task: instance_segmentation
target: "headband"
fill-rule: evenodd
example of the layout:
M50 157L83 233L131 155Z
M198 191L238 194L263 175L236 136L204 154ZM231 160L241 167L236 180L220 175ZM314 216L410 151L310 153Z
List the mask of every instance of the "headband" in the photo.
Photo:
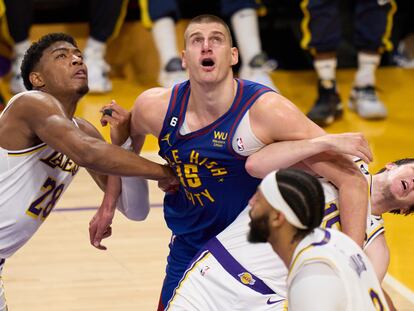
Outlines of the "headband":
M301 223L301 222L289 205L286 202L283 198L281 194L275 177L277 172L278 171L273 171L266 176L261 182L259 187L267 202L275 209L283 213L287 221L292 225L300 229L306 229L309 228Z

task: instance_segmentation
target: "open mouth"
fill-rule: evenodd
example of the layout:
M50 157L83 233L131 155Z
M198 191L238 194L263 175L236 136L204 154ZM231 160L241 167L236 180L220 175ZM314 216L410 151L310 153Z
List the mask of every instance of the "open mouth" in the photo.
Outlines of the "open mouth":
M77 71L76 72L74 76L76 77L85 78L86 78L86 70L82 69L81 69Z
M213 59L209 58L206 58L201 61L201 63L202 67L206 68L210 68L214 67L215 63Z

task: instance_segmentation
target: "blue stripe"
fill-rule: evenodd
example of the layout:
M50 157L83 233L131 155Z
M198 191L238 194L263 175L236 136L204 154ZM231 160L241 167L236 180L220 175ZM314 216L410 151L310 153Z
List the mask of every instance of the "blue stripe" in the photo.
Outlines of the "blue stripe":
M213 238L205 245L205 249L209 250L220 263L225 270L234 277L237 281L246 286L264 295L271 295L276 293L263 282L263 281L243 267L240 263L236 261L232 255L227 251L217 238ZM251 284L246 284L242 282L239 275L243 275L249 273L251 276L252 281Z

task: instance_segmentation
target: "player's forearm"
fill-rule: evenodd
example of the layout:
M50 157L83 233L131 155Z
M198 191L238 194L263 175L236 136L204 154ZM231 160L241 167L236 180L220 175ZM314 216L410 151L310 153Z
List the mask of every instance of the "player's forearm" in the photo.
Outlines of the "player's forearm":
M92 144L87 145L82 151L77 152L73 152L74 156L74 161L78 164L99 172L106 174L125 176L140 176L147 179L158 180L172 176L171 170L164 166L146 159L140 156L116 146L107 144L94 139ZM82 149L81 147L77 149Z
M103 210L114 213L116 207L116 203L120 195L121 191L121 182L120 177L116 176L108 176L107 183L103 200L100 208Z
M252 177L262 178L272 171L278 169L287 168L307 158L327 150L328 149L328 145L323 144L313 139L303 139L305 140L289 141L277 142L270 144L253 154L249 156L246 162L246 170Z
M362 247L364 242L366 229L368 198L368 186L366 181L362 175L361 177L349 178L341 183L339 186L339 207L342 231L353 239L358 245Z

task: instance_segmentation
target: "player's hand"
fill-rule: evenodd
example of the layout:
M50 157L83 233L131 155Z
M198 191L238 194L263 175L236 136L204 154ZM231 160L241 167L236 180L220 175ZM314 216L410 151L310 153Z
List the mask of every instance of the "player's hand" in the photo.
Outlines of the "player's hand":
M89 231L90 241L91 245L92 245L98 249L103 250L107 250L106 246L102 245L101 242L102 240L111 236L112 230L111 226L114 215L114 209L108 208L101 206L91 220L89 224Z
M372 152L367 141L362 133L342 133L340 134L327 134L313 139L314 142L319 143L325 144L327 150L339 153L346 154L357 157L363 160L364 162L369 163L373 160Z
M120 106L113 100L112 100L110 104L103 106L100 111L102 114L100 121L102 126L106 126L109 122L111 128L110 134L112 143L118 145L122 145L126 141L129 136L130 130L130 125L131 113Z
M165 178L158 181L158 187L163 191L167 193L173 193L177 191L178 191L179 185L179 180L172 169L169 166L165 165L165 169L168 176Z

